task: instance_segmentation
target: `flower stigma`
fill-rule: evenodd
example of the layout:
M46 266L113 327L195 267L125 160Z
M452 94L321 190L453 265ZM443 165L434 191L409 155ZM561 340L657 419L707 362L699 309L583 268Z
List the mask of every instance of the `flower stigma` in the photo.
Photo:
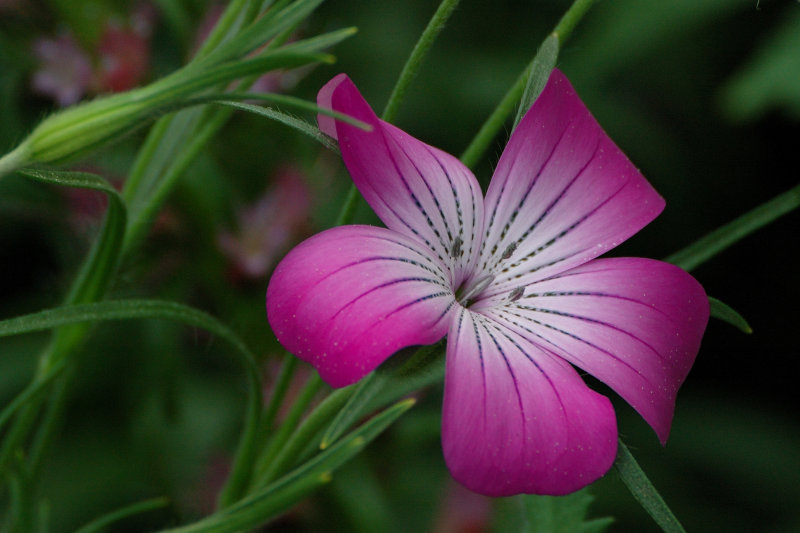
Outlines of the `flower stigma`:
M474 283L466 283L457 289L455 293L456 298L459 304L466 308L470 306L478 295L494 281L495 277L492 275L486 275L479 278Z

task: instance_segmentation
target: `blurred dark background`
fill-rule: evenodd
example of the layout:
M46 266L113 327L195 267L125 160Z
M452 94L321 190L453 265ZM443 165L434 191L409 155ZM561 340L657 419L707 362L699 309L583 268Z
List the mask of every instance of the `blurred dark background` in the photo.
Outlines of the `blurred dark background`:
M597 119L668 202L664 214L614 253L662 258L798 183L800 172L800 4L787 0L604 0L592 7L562 51L558 62ZM665 449L630 407L616 400L621 435L688 531L800 532L800 432L797 421L800 344L796 337L800 288L796 265L800 212L794 211L755 233L693 271L708 292L738 310L753 327L751 336L712 318L698 360L679 397L671 438ZM102 325L82 351L82 371L61 436L49 461L45 483L55 532L137 499L166 494L176 502L169 512L182 517L208 512L239 429L243 392L241 376L225 356L225 347L204 333L153 320ZM340 162L305 137L259 118L237 115L186 174L143 246L125 264L111 297L161 297L198 305L234 327L268 360L281 352L266 326L262 302L270 269L293 242L332 223L349 180ZM176 68L187 57L215 6L195 0L144 2L0 1L0 151L9 151L42 117L62 103L147 82ZM362 456L336 475L330 487L283 519L273 530L483 531L493 523L488 502L458 491L448 479L439 448L440 390L424 391L420 403ZM395 123L413 135L458 156L569 5L567 1L462 1L412 86ZM106 204L99 195L54 189L10 177L0 181L0 319L57 305L98 228ZM428 0L384 1L325 2L300 31L303 35L355 25L359 33L336 48L337 64L265 80L269 87L313 100L319 87L339 71L348 73L377 111L381 110L409 53L438 3ZM591 516L615 516L611 531L658 531L613 471L592 487ZM28 380L47 335L29 335L0 341L0 400L4 405ZM77 166L122 183L142 136L137 133ZM504 133L475 171L485 185L507 137ZM498 515L518 513L513 502L500 502ZM42 40L55 42L62 55L53 60ZM275 215L276 206L291 206L290 215ZM145 516L132 529L153 527ZM360 221L375 221L362 205Z

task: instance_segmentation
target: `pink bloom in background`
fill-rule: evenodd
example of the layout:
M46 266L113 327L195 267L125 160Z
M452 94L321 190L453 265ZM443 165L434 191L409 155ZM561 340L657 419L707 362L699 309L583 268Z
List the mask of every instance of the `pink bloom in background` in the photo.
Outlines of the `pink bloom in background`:
M144 80L149 68L150 47L149 43L157 12L151 4L144 2L136 5L135 9L122 22L115 19L104 20L101 39L92 50L83 50L72 33L65 33L55 38L40 38L33 44L33 51L40 64L32 76L31 85L36 93L53 98L61 107L75 104L88 93L97 94L125 91L134 88Z
M240 209L237 214L237 227L233 232L227 231L219 233L217 241L220 248L229 258L233 274L236 278L257 279L265 277L280 255L292 244L308 233L308 221L311 205L311 193L302 174L296 169L288 167L280 170L270 190L253 204Z
M555 69L545 89L514 132L499 161L485 197L472 173L453 156L427 145L377 117L349 79L340 74L319 91L318 105L352 116L372 126L370 132L320 115L320 129L338 139L343 159L358 189L388 228L348 225L327 230L299 244L277 267L267 290L267 315L277 338L291 352L314 365L327 383L338 388L359 380L402 347L435 343L447 334L442 436L444 456L454 478L473 491L493 496L530 493L558 495L573 492L600 478L610 467L618 449L616 419L610 400L587 387L573 365L599 378L631 404L665 443L669 433L677 391L694 362L709 315L706 293L693 277L671 264L640 258L596 258L635 234L661 212L665 202L601 129L562 73Z
M106 25L98 47L99 67L96 74L95 89L97 93L112 92L122 92L138 86L145 77L149 68L150 48L150 40L155 14L151 6L142 4L136 12L132 14L127 24L121 24L115 21L110 21Z
M67 33L54 38L40 38L33 44L33 51L40 63L39 67L32 77L31 86L36 93L53 98L59 106L67 106L75 103L81 99L87 90L92 80L92 70L91 61L87 53L81 49L74 37Z

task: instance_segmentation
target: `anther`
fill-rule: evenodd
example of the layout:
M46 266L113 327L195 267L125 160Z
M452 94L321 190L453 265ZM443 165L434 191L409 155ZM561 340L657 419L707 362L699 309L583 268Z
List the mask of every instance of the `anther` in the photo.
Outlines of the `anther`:
M454 240L451 252L452 257L456 258L462 255L462 246L463 242L460 237L456 237Z
M478 295L487 287L491 284L494 279L494 275L487 275L477 280L473 286L468 290L460 300L460 301L464 307L468 307L472 302L473 297Z
M512 242L506 249L503 253L501 257L504 260L509 259L516 249L517 248L517 244L516 242Z
M525 288L521 286L520 286L511 291L510 295L509 296L509 300L510 302L514 302L518 300L523 296Z

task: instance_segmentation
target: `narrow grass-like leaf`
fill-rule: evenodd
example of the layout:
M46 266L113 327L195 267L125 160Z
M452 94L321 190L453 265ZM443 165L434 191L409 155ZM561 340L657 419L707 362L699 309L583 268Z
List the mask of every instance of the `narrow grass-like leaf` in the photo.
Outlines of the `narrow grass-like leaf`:
M283 8L287 2L279 1L270 9L259 18L228 41L222 43L204 57L193 63L197 67L201 67L222 62L234 57L240 57L246 55L282 32L305 19L324 0L298 0Z
M104 531L106 527L114 523L134 515L166 507L169 503L168 498L157 498L145 500L122 508L107 514L96 519L78 529L75 533L94 533Z
M324 434L320 444L321 449L327 448L334 442L360 418L384 404L395 400L405 394L440 379L443 374L442 344L418 348L410 348L394 355L376 370L357 384L352 395L345 406L341 409Z
M751 334L753 331L747 321L735 310L723 302L713 297L708 297L710 305L710 313L712 317L722 320L732 325L747 334Z
M305 39L292 42L281 47L281 50L291 52L306 53L319 52L329 48L356 34L358 29L354 27L348 27Z
M224 324L205 312L174 302L155 300L117 300L65 306L0 321L0 337L45 330L66 325L111 320L142 318L158 318L172 320L192 326L200 327L227 341L234 348L246 371L249 386L247 411L245 425L229 483L236 492L248 483L250 474L249 467L253 463L256 452L257 429L261 414L261 378L256 357L236 334ZM30 398L34 397L46 382L50 381L62 368L62 361L57 361L46 372L39 374L32 384L5 409L0 417L3 422Z
M296 108L301 110L329 116L352 125L365 131L371 131L372 127L368 124L353 117L342 113L320 107L314 103L304 99L275 93L265 93L231 92L229 93L214 93L191 98L184 101L185 105L198 105L206 103L231 102L238 102L244 100L260 100L274 103Z
M274 109L244 103L232 102L217 102L220 104L262 116L281 123L294 129L314 139L330 150L338 154L340 153L338 145L336 141L323 133L316 127L304 120L292 116Z
M310 377L297 397L292 403L291 408L277 431L272 436L256 464L255 469L256 473L255 477L261 485L264 479L272 480L277 477L275 467L274 459L286 449L286 443L296 430L303 415L324 383L317 373L313 373Z
M540 52L545 53L545 43L550 37L549 35L543 43L530 63L523 71L505 95L462 154L460 160L468 167L473 168L478 162L504 125L507 118L512 112L514 107L521 99L529 79L529 73ZM595 0L575 0L551 33L557 38L556 42L560 47L567 41L572 31L591 6ZM554 43L549 43L548 48Z
M403 68L389 98L381 117L388 122L393 122L400 105L404 99L408 88L415 77L423 61L437 37L444 27L447 21L459 3L459 0L442 0L439 6L421 35Z
M559 51L559 38L554 32L544 40L533 59L529 68L528 80L526 84L524 92L519 105L513 128L516 128L519 122L535 101L546 85L553 68L555 68Z
M685 533L684 529L645 474L623 442L619 439L617 456L615 466L623 481L634 497L648 513L665 533Z
M750 234L800 206L800 184L766 202L706 235L680 251L667 257L665 261L672 263L688 271L692 270Z
M322 432L331 422L338 412L345 404L355 389L354 385L332 391L302 422L271 462L264 464L254 477L256 486L265 486L303 460L310 457L319 451L318 443Z
M260 74L273 70L285 68L293 68L317 62L328 63L333 63L334 59L330 54L315 52L288 51L283 49L279 49L274 51L266 52L255 57L227 62L200 71L183 69L147 87L145 95L165 104L179 103L181 99L219 84L226 83L249 75Z
M68 304L87 302L102 294L115 273L118 265L127 219L126 207L118 191L100 176L83 172L72 172L38 169L25 169L18 172L25 177L46 183L77 188L86 188L100 191L106 194L110 201L102 231L80 272L78 278L66 300Z
M330 478L331 472L362 451L370 442L387 428L411 407L415 404L412 398L397 403L374 417L334 445L309 461L266 487L257 491L228 508L193 524L169 530L170 533L225 533L251 529L263 523L289 507Z

